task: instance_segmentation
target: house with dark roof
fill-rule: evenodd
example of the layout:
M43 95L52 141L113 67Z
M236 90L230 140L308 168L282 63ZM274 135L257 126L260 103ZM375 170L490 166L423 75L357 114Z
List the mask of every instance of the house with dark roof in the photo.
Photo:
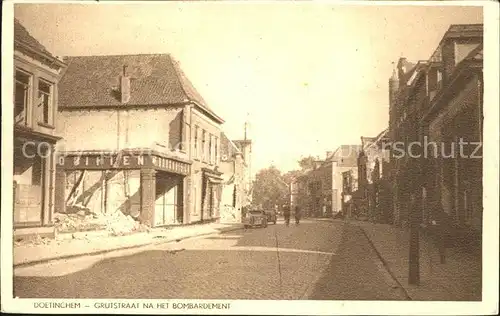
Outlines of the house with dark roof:
M403 225L413 218L424 226L429 226L432 221L444 221L447 227L454 227L454 231L480 232L482 220L482 158L472 159L460 155L449 156L453 149L456 154L460 152L459 144L461 140L470 145L464 149L466 156L474 150L470 144L475 143L480 144L482 139L482 110L483 24L465 24L463 25L451 25L444 35L438 46L429 59L418 63L407 73L400 66L389 80L390 110L389 132L391 144L391 171L390 175L392 184L394 219L396 225ZM408 146L413 142L419 143L418 148Z
M57 132L58 84L62 72L66 67L65 63L50 53L39 41L35 39L19 21L15 18L14 23L14 110L14 142L13 165L14 203L14 226L16 238L27 237L36 234L43 236L53 236L55 166L56 161L55 152L56 143L61 139L61 134Z
M120 211L150 226L176 225L204 221L217 221L221 215L219 207L222 191L220 165L221 125L224 121L208 105L194 87L182 70L178 62L169 54L144 54L138 55L75 56L64 58L67 68L60 82L58 132L65 137L59 145L60 156L58 165L61 193L62 198L58 201L60 208L82 205L99 213L110 213Z

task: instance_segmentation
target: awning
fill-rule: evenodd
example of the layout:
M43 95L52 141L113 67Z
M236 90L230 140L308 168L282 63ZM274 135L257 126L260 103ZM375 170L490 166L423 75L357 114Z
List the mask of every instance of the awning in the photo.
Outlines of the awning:
M220 184L224 183L223 179L219 179L211 177L207 177L208 182L210 182L212 184Z
M211 170L207 168L203 168L203 174L206 180L211 183L216 184L220 184L224 183L224 179L221 177L222 173L212 170Z

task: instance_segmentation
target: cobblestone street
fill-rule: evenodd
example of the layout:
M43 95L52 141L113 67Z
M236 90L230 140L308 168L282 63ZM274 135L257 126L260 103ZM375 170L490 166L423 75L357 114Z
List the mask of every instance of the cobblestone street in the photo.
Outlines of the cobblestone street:
M390 278L377 261L376 255L359 228L339 222L306 220L297 226L286 227L281 221L266 228L256 228L191 239L177 243L152 246L142 251L126 250L99 256L92 256L15 269L14 295L23 298L143 298L254 299L276 300L285 299L307 299L400 300L406 298L391 282Z

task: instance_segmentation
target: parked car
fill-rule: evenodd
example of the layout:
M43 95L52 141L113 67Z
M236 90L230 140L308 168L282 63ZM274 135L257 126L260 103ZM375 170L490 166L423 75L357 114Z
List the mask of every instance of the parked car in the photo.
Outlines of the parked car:
M276 224L277 222L277 215L276 211L271 209L272 210L268 210L264 211L267 217L267 222L270 223Z
M257 226L263 227L267 227L267 222L268 224L266 213L262 210L251 210L247 212L246 213L243 219L243 223L245 228Z

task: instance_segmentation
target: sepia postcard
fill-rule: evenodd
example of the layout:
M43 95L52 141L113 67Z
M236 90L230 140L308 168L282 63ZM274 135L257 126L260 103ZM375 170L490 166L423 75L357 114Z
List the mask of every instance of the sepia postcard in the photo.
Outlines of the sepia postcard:
M7 1L2 4L2 113L1 312L51 314L365 315L498 315L499 167L499 6L491 1Z

